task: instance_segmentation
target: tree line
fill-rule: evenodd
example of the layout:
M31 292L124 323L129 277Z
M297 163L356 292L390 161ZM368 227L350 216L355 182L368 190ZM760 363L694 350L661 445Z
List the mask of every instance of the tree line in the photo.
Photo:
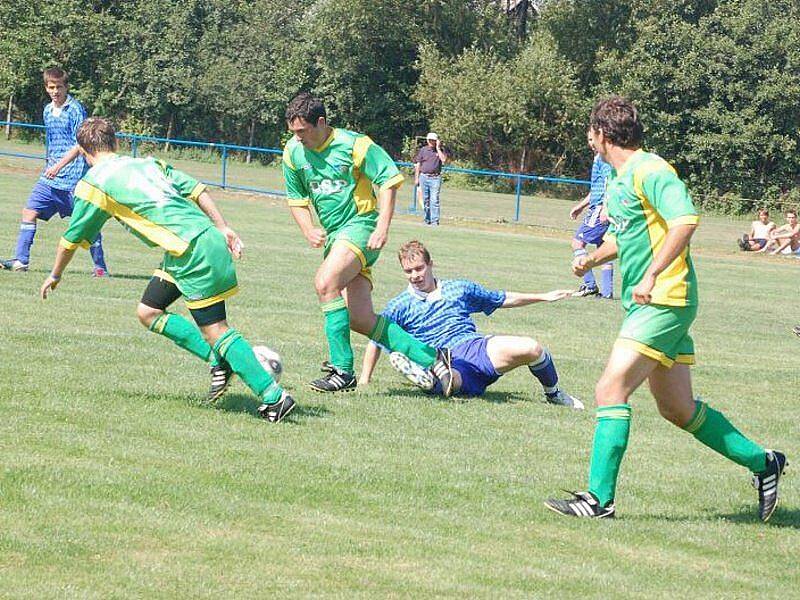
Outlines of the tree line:
M408 158L415 136L432 129L440 133L462 165L570 176L585 176L590 160L585 134L588 113L596 97L616 92L630 97L639 105L646 128L646 145L672 161L697 195L716 207L733 212L753 209L753 204L793 204L800 171L800 0L551 0L509 3L505 0L127 0L0 0L0 96L5 112L22 121L40 121L44 101L41 69L56 64L69 71L71 91L94 113L110 116L127 132L276 147L287 137L282 115L287 101L300 90L310 90L325 98L333 123L368 133L398 157Z

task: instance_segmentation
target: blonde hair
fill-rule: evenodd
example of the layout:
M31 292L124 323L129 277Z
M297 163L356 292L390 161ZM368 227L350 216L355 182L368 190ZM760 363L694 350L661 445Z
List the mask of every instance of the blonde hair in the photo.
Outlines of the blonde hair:
M405 261L411 260L421 256L427 265L431 263L431 257L429 252L425 246L419 240L411 240L411 241L404 243L400 248L398 252L398 258L401 264Z

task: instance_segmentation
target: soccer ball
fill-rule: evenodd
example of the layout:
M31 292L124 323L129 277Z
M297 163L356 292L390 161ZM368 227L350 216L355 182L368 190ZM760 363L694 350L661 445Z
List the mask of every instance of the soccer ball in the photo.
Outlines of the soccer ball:
M277 352L265 346L261 345L262 346L254 346L253 350L259 362L264 368L273 378L277 382L279 381L283 370L281 357Z

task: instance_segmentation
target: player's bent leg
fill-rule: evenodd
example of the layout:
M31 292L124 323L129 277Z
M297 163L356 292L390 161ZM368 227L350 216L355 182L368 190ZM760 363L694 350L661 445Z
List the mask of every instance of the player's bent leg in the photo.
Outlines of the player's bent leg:
M30 249L32 245L36 234L38 213L34 210L27 208L23 208L21 221L16 245L14 255L12 258L0 261L0 270L6 270L18 272L24 272L28 270L30 258Z
M754 482L759 493L759 515L762 520L768 520L778 505L778 484L786 463L785 456L779 452L767 450L745 436L722 414L692 396L691 379L688 365L677 363L671 368L658 367L649 377L650 387L662 416L693 435L698 441L732 461L749 469L754 475Z

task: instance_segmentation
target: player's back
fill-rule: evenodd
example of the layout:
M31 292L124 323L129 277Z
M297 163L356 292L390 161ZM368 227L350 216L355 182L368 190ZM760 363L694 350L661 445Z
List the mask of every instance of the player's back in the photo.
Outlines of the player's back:
M174 254L181 254L192 240L213 224L195 202L206 186L187 175L154 158L135 158L116 155L92 167L76 187L74 196L97 206L115 218L149 245L161 247Z

